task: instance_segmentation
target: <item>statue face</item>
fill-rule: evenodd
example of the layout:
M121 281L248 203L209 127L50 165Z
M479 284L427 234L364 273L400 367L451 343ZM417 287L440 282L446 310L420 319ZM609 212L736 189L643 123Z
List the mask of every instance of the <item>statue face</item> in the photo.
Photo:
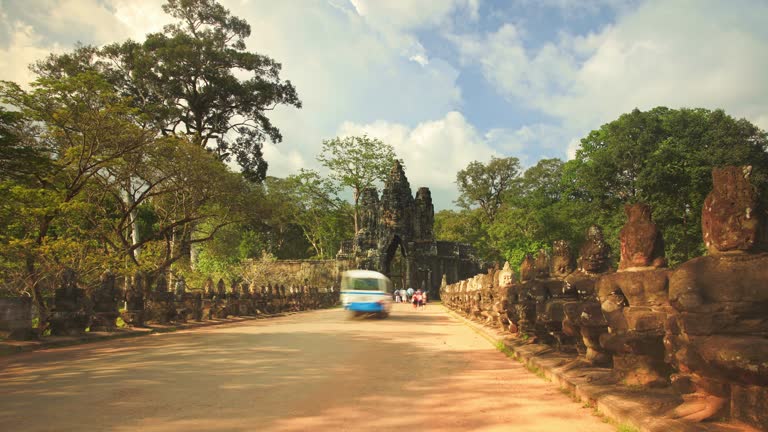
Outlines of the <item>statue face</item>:
M553 277L563 278L574 271L575 267L573 263L573 256L569 243L563 240L558 240L553 243L552 271L551 272Z
M713 182L713 189L705 200L702 210L702 231L705 244L710 254L715 255L725 252L748 251L752 250L758 243L762 215L758 208L758 191L750 184L751 167L747 166L743 167L730 166L720 169L715 168L712 172Z
M663 245L660 232L651 219L651 209L649 205L639 203L625 206L625 212L627 216L627 221L620 232L621 252L620 268L643 267L651 265L663 265Z
M602 230L599 226L593 225L588 229L586 243L581 247L580 254L581 268L585 271L592 273L600 273L606 271L608 266L608 257L610 250L609 246L604 241Z
M534 268L534 259L529 253L525 258L521 264L520 269L520 275L521 281L526 281L531 280L535 277Z

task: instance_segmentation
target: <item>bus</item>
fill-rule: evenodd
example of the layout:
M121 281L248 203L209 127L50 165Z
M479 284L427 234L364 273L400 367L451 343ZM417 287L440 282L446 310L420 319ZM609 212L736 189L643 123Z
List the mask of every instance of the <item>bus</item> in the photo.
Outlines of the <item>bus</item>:
M366 270L349 270L342 273L340 294L342 304L345 310L350 311L352 316L358 316L364 314L375 314L381 318L385 318L389 315L392 304L392 283L388 277L378 272Z

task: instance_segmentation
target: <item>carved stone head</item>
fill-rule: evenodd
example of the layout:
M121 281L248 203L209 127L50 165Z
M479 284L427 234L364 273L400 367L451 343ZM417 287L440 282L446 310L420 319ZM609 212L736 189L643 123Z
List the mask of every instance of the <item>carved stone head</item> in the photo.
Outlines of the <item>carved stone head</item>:
M715 255L725 252L740 251L750 251L756 246L760 232L761 215L758 209L758 193L756 189L750 182L751 167L728 166L721 168L714 168L712 172L713 184L713 189L706 198L702 210L702 230L704 242L710 254Z
M510 266L509 262L505 262L503 269L499 271L498 276L498 282L500 288L505 288L510 286L514 284L514 274Z
M535 277L541 279L549 277L550 273L550 257L545 249L540 249L537 255L534 266L535 266Z
M219 281L217 283L217 294L221 296L222 296L226 294L226 289L225 282L222 280L224 279L219 279Z
M165 275L161 274L158 278L157 282L156 283L156 292L164 293L168 292L168 284Z
M204 285L204 291L206 295L206 296L211 297L214 293L214 283L211 277L208 277L205 282Z
M110 292L110 293L114 291L116 286L116 278L114 274L109 270L107 270L101 274L100 279L100 290L104 292Z
M69 268L65 268L62 273L62 287L64 291L68 294L74 294L77 287L77 277L76 273L73 269Z
M621 255L619 269L650 266L661 267L665 265L663 240L658 229L651 219L651 208L648 204L639 203L624 206L627 217L627 221L620 232Z
M556 278L564 278L575 270L574 257L569 243L564 240L558 240L553 242L552 266L551 271L551 275Z
M585 243L580 247L579 266L581 270L591 273L601 273L607 271L609 266L609 260L610 248L605 241L601 227L597 225L593 225L588 228Z
M520 277L521 281L528 281L534 279L535 275L535 262L531 254L526 254L526 255L520 266Z

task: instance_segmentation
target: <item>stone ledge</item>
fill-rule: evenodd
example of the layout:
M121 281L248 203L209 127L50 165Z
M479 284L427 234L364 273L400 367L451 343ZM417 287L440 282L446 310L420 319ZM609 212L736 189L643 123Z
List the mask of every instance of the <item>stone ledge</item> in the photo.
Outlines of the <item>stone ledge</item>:
M44 349L71 346L109 340L137 337L152 334L164 333L227 324L238 323L248 321L266 319L296 314L302 312L284 312L270 315L248 316L208 320L197 322L190 322L165 325L155 324L144 327L126 328L120 328L112 332L88 332L79 336L48 336L40 340L22 341L0 340L0 356L10 355Z
M759 431L742 423L730 422L710 422L696 423L664 418L666 412L682 401L671 389L651 389L622 386L611 376L610 369L589 366L574 355L558 353L548 346L527 343L502 332L471 320L444 306L450 315L468 326L497 347L503 347L508 355L518 360L530 370L566 390L578 401L589 404L617 425L626 425L643 432L733 432L737 431L754 432Z

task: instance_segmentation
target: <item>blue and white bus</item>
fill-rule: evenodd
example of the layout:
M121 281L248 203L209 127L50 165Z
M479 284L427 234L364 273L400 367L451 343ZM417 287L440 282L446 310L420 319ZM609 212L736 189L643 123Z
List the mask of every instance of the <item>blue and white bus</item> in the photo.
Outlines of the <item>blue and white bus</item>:
M374 271L364 270L350 270L342 274L340 295L342 304L345 310L349 311L355 316L367 313L374 313L383 318L387 317L390 313L392 301L392 284L389 278L382 274Z

